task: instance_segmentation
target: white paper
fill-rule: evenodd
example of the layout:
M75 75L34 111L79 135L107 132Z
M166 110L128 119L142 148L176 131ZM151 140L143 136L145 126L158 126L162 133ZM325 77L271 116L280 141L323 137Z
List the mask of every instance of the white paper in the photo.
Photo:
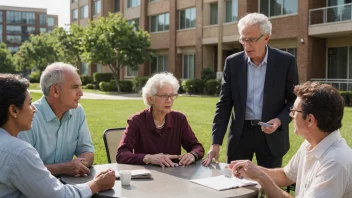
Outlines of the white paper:
M235 177L230 177L232 178L227 177L224 175L220 175L220 176L204 178L205 179L200 179L190 180L191 182L202 185L207 187L212 188L219 191L224 190L241 187L253 185L257 185L259 183L257 182L252 180L246 179L239 179Z

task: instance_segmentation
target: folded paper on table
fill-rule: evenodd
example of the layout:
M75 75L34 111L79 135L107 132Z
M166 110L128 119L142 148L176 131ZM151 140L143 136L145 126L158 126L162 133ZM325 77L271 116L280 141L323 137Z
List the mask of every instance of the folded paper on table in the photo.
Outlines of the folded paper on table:
M148 170L143 169L139 169L137 170L130 170L131 172L131 179L145 179L152 178L151 172ZM116 179L119 179L120 177L119 173L118 172L117 170L115 173Z
M257 182L252 180L246 179L239 179L235 177L227 177L224 175L219 175L221 176L210 177L202 179L189 180L191 181L191 182L205 186L219 191L236 188L253 185L257 185L259 183Z

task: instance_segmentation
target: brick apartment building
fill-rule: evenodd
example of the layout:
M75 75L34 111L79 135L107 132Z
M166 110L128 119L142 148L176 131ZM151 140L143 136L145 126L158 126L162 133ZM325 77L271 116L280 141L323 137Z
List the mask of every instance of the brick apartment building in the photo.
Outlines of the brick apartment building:
M71 22L86 26L89 21L101 16L107 16L109 12L116 13L121 12L128 21L134 21L142 28L151 33L152 48L156 50L157 55L151 63L140 66L138 71L131 71L125 68L121 75L122 79L137 76L148 76L155 72L166 71L172 72L179 78L200 78L200 69L209 67L220 74L223 70L224 60L230 54L241 51L242 47L238 41L239 37L237 26L238 20L247 13L258 12L266 14L270 19L273 25L273 32L269 45L289 52L296 56L299 71L300 83L314 78L337 79L341 82L352 78L352 0L71 0ZM89 67L83 62L81 72L91 75L95 72L107 72L109 68L98 66ZM343 90L346 83L338 83Z
M13 53L17 52L21 44L27 40L31 34L39 34L42 32L50 32L54 27L58 25L58 15L51 15L47 14L47 10L40 8L14 7L8 6L4 6L0 5L0 42L5 42L9 50Z

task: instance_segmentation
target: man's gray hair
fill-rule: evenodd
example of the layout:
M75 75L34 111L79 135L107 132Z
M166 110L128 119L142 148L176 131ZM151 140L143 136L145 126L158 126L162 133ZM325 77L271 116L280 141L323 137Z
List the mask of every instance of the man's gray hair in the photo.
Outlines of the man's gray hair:
M148 97L153 96L157 93L158 89L162 87L167 84L172 86L174 94L177 94L178 92L179 86L180 88L179 82L174 76L172 73L166 72L162 72L164 73L160 73L156 74L150 78L149 79L146 84L142 89L142 95L144 102L146 106L151 106L150 102L148 99Z
M49 65L47 66L43 72L40 79L40 86L44 95L47 96L49 96L50 89L52 85L58 84L62 84L64 80L63 76L63 72L66 71L70 71L74 73L77 73L77 69L73 66L72 65L61 62L56 62Z
M263 14L259 13L250 13L252 14L248 14L239 20L238 25L238 29L240 33L246 27L254 25L259 25L261 34L264 35L270 34L268 35L271 36L272 32L272 25L268 18L268 17Z

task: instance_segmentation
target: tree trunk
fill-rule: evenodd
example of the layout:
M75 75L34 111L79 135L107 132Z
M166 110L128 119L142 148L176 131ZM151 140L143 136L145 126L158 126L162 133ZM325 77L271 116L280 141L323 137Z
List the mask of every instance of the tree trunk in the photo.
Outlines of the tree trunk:
M119 77L120 75L120 64L119 66L116 62L115 64L117 65L110 64L108 65L110 69L111 70L116 83L117 91L119 93L121 92L120 81Z

